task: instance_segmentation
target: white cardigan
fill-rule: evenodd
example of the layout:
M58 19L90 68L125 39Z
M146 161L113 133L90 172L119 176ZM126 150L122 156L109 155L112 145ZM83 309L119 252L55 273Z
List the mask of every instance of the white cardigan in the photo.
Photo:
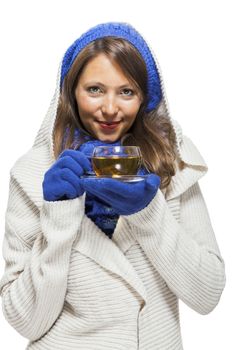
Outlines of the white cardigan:
M6 214L6 229L3 245L3 255L6 263L5 272L0 282L3 312L8 322L23 336L29 339L28 350L69 350L73 349L88 350L183 350L180 327L178 303L179 299L200 314L206 314L212 311L218 303L225 284L225 266L218 247L198 181L207 172L207 167L201 155L190 139L183 135L180 127L176 121L171 119L177 140L177 153L186 166L182 171L178 170L166 192L159 191L150 204L140 212L127 216L120 216L112 238L108 238L84 213L85 194L80 198L55 202L43 201L42 184L44 173L54 161L52 136L59 93L59 77L56 91L48 112L32 148L15 163L11 170L9 198Z

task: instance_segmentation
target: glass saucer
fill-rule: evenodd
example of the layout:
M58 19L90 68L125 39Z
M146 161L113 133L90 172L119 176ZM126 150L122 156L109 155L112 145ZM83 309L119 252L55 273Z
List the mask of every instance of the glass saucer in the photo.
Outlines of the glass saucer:
M137 182L145 180L145 178L149 175L121 175L117 176L105 175L100 176L92 175L84 175L80 177L82 178L86 178L95 180L108 178L113 179L124 182Z

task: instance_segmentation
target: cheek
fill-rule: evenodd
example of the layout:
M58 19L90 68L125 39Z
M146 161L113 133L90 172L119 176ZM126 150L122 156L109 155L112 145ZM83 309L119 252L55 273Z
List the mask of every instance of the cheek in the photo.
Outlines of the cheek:
M140 106L140 104L136 103L126 106L125 107L125 115L129 116L128 117L128 119L132 119L136 118L136 116L139 110Z
M96 109L97 105L96 101L92 101L94 100L87 97L83 96L85 97L79 99L78 102L78 106L79 110L85 112L85 111L88 112L94 111Z
M81 91L77 91L76 94L76 100L80 115L82 113L91 113L95 111L98 107L98 105L97 100L92 98L86 94L87 93Z

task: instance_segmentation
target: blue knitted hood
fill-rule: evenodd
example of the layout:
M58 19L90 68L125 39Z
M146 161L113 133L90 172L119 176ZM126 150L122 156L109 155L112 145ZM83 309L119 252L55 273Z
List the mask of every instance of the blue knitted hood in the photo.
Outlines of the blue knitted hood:
M146 112L150 112L152 110L156 108L162 97L161 85L158 70L154 58L148 45L142 36L130 24L124 23L111 22L107 23L100 24L90 29L79 37L67 50L62 61L61 74L60 87L62 85L64 78L68 72L78 54L80 53L82 49L88 45L91 42L97 39L109 36L122 38L128 41L138 50L142 57L146 65L148 77L147 85L148 93L148 102L146 108Z

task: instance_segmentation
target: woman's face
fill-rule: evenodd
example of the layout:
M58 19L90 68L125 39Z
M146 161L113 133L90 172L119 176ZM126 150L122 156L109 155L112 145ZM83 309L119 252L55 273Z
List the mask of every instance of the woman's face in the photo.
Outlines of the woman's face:
M134 122L139 109L142 102L142 98L140 93L130 82L117 64L113 62L104 54L100 54L88 62L81 74L75 90L75 94L80 118L86 130L94 137L102 141L111 143L120 139L130 128Z

